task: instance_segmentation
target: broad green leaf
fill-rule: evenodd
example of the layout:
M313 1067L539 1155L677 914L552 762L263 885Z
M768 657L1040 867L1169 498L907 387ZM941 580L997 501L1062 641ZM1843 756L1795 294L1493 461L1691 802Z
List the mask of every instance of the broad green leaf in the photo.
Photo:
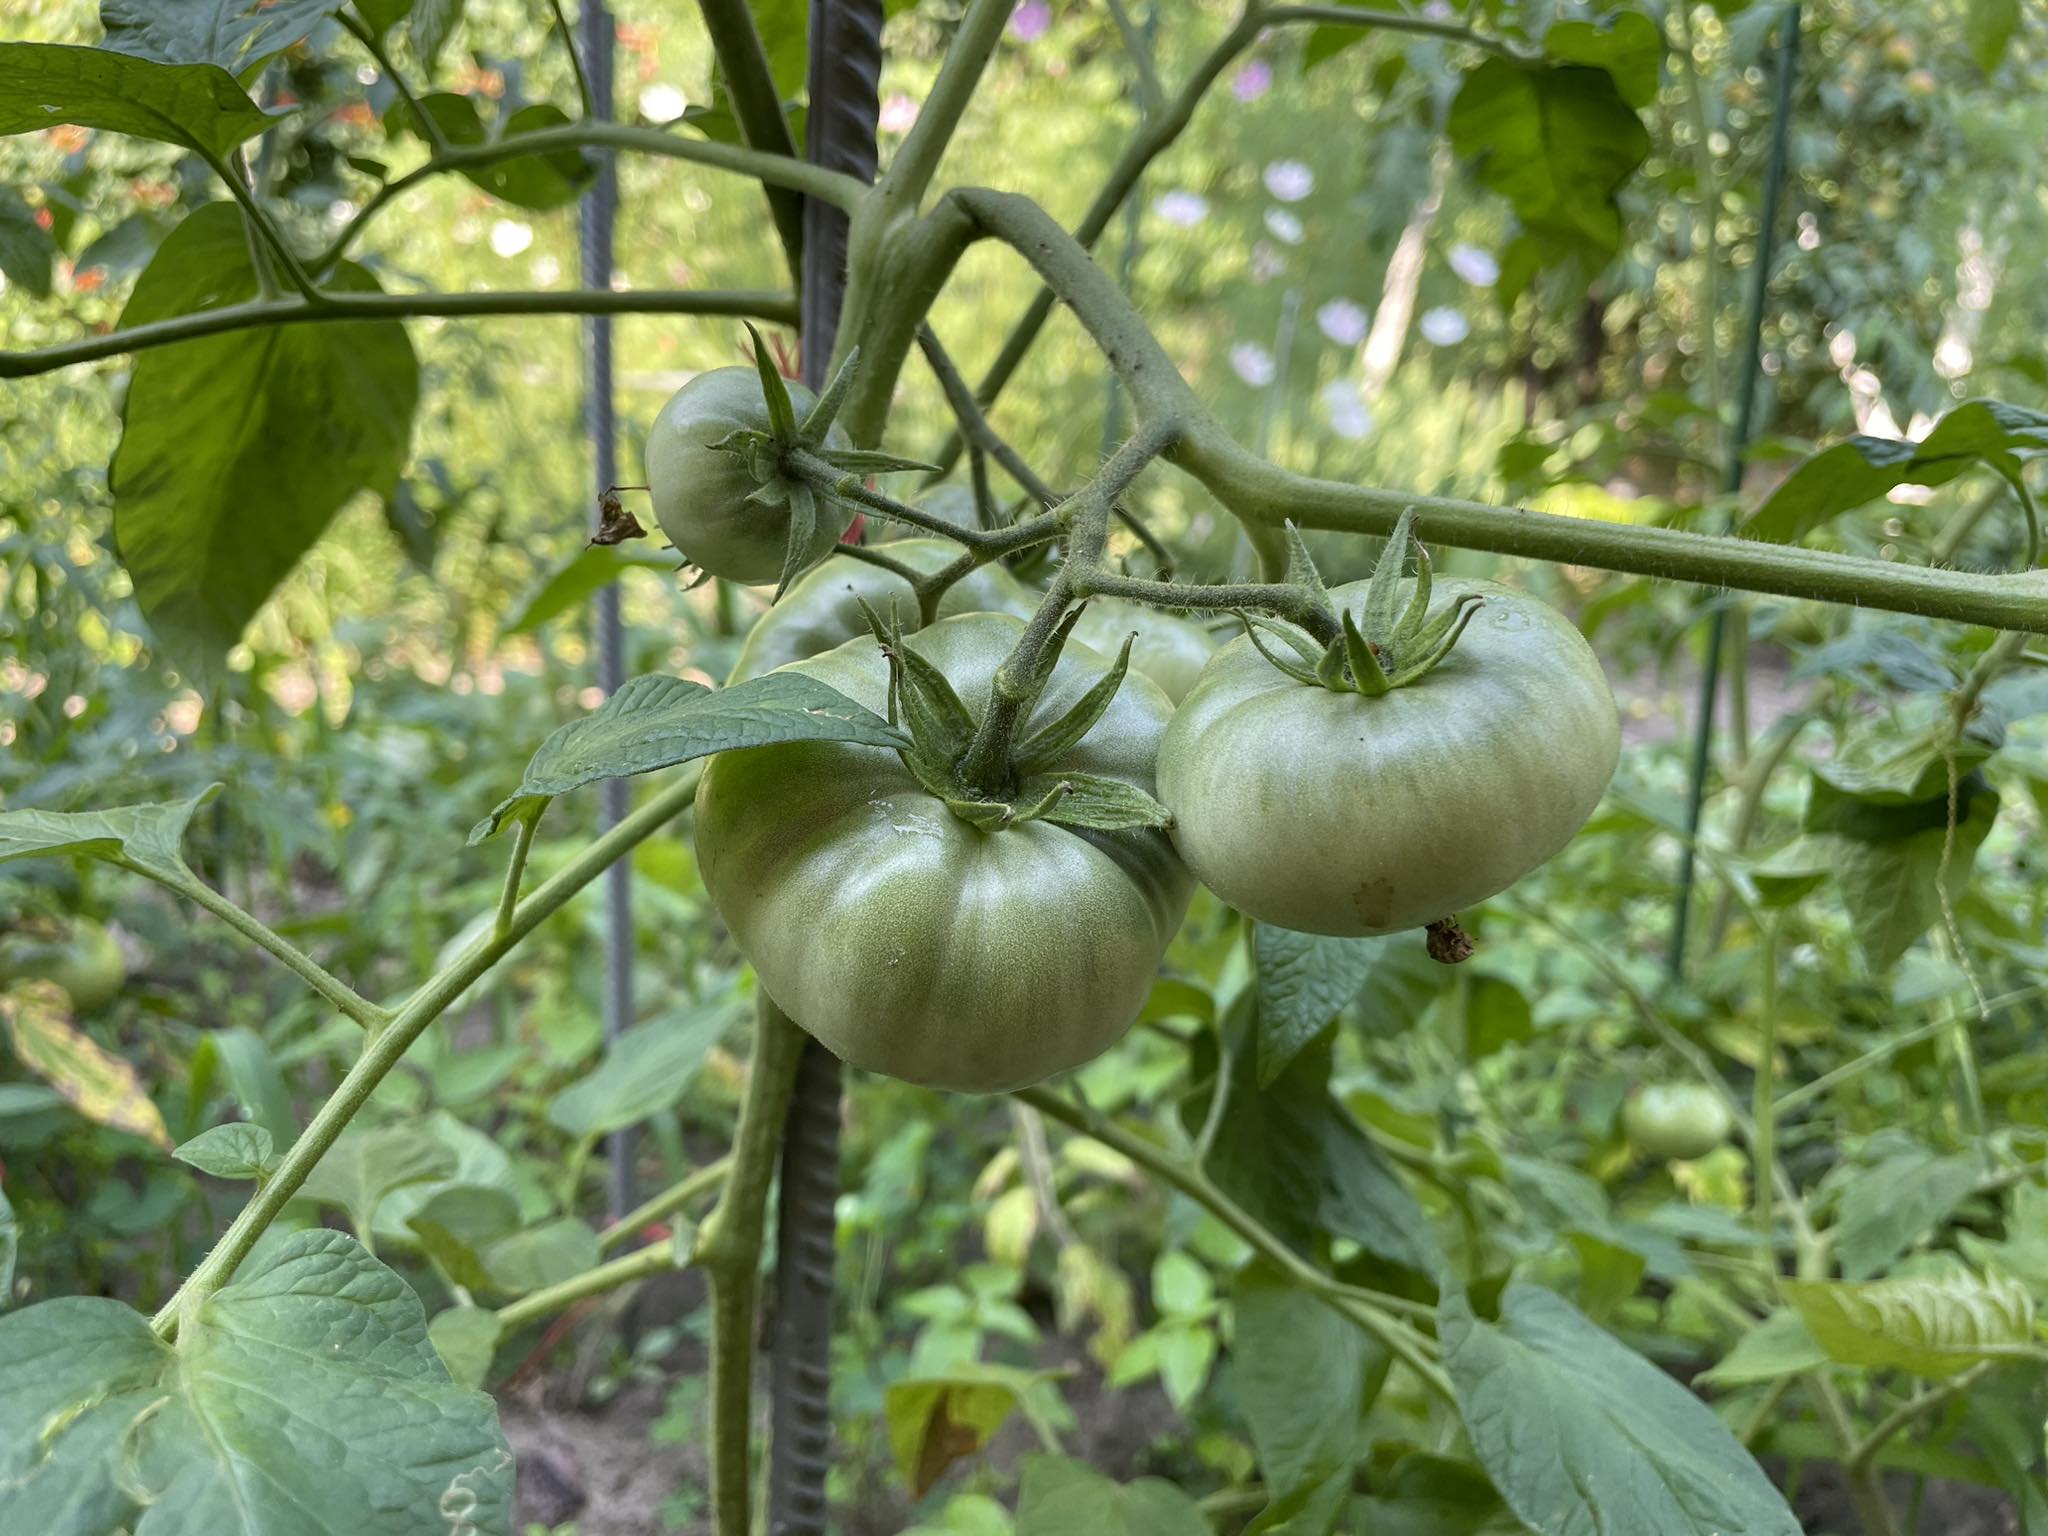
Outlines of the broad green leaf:
M220 790L216 784L188 800L128 806L97 812L56 812L31 809L0 812L0 863L28 858L75 854L124 864L173 886L193 879L179 850L192 816Z
M489 1371L503 1329L496 1312L473 1306L456 1306L438 1313L428 1323L427 1331L430 1342L456 1385L471 1390L480 1390Z
M414 8L415 0L352 0L353 7L375 34L381 38L393 27L408 17Z
M489 1289L493 1283L483 1257L484 1251L514 1234L521 1224L518 1203L511 1194L497 1187L454 1184L437 1189L407 1222L421 1247L454 1284L472 1292Z
M357 1234L367 1234L378 1207L386 1194L404 1185L449 1178L456 1170L456 1156L434 1133L430 1126L401 1123L373 1129L352 1128L342 1134L315 1167L299 1191L300 1198L341 1207Z
M1377 956L1356 998L1351 1014L1363 1031L1374 1039L1390 1039L1413 1027L1457 977L1455 969L1430 959L1418 935L1408 933L1357 942L1377 946Z
M407 1222L443 1189L453 1185L497 1188L518 1199L521 1190L509 1155L494 1139L444 1110L438 1110L408 1125L416 1134L439 1144L451 1166L446 1173L389 1188L378 1203L372 1225L377 1242L406 1246L416 1237Z
M1383 940L1336 938L1307 934L1256 922L1254 943L1258 981L1257 1078L1262 1088L1272 1083L1354 998L1382 952Z
M467 0L414 0L409 8L408 27L414 50L431 76L437 72L440 54L462 19Z
M136 360L123 409L123 432L110 472L117 543L145 616L166 646L192 667L214 667L274 588L323 532L334 514L358 491L389 496L407 455L418 386L418 363L403 326L395 321L358 321L232 332L147 351ZM120 321L126 327L252 299L259 292L240 215L231 203L213 203L194 211L173 231L138 282ZM331 289L361 292L379 289L367 270L342 262L327 279Z
M1779 1287L1818 1343L1832 1359L1847 1365L1906 1370L1925 1377L1947 1377L1983 1360L2032 1353L2034 1304L2026 1289L2012 1280L1956 1274L1937 1277L1894 1277L1861 1283L1782 1280Z
M1209 1522L1195 1502L1171 1484L1156 1478L1143 1478L1121 1487L1086 1464L1052 1454L1023 1457L1015 1536L1185 1536L1212 1536Z
M1836 1252L1844 1276L1851 1281L1866 1280L1887 1269L1897 1257L1943 1222L1972 1194L1982 1170L1981 1160L1973 1154L1936 1155L1923 1148L1893 1154L1868 1170L1858 1172L1845 1186L1837 1207Z
M259 109L230 73L212 64L171 65L96 48L26 42L0 43L0 136L40 131L65 123L183 146L219 163L247 139L266 130L276 119Z
M176 1147L172 1154L179 1160L215 1177L234 1180L259 1179L267 1175L275 1160L271 1134L260 1125L251 1123L231 1123L213 1127Z
M709 1052L735 1021L735 1008L729 999L719 998L635 1026L613 1042L594 1071L557 1094L548 1111L548 1121L576 1138L591 1138L631 1126L674 1104L693 1081Z
M1644 1254L1604 1231L1574 1230L1565 1233L1566 1240L1579 1258L1578 1296L1581 1309L1593 1317L1605 1317L1634 1294L1648 1266Z
M1362 1449L1361 1415L1387 1372L1388 1356L1351 1322L1262 1262L1241 1272L1235 1289L1235 1330L1231 1350L1233 1393L1247 1423L1270 1498L1268 1513L1253 1529L1288 1532L1290 1536L1324 1536L1349 1489L1352 1468Z
M1206 1169L1218 1185L1294 1247L1311 1252L1332 1236L1352 1239L1380 1259L1430 1277L1438 1272L1442 1261L1417 1200L1364 1131L1327 1090L1331 1054L1325 1042L1302 1052L1286 1072L1262 1090L1243 1050L1233 1060L1230 1093ZM1185 1101L1182 1121L1192 1129L1204 1123L1207 1093Z
M54 983L37 981L18 984L0 994L0 1023L4 1023L10 1047L22 1066L51 1085L77 1112L92 1121L142 1138L168 1151L172 1145L162 1117L132 1064L104 1049L70 1021L68 996Z
M553 570L520 603L506 622L506 636L531 633L546 623L565 614L579 613L586 601L630 569L647 569L673 575L679 566L673 555L637 551L614 545L587 545Z
M1945 415L1919 444L1858 434L1809 458L1771 494L1741 528L1743 536L1775 542L1798 542L1841 513L1881 497L1900 485L1939 486L1980 465L2016 475L2020 456L2048 452L2048 414L1987 399L1967 401Z
M1764 1383L1803 1373L1827 1363L1828 1353L1817 1343L1797 1311L1782 1309L1773 1312L1739 1339L1726 1356L1694 1380L1697 1385L1732 1387Z
M894 748L908 746L908 738L870 711L820 681L800 673L782 672L756 677L719 691L672 676L650 675L630 680L593 713L558 729L536 751L517 790L471 831L472 844L492 835L514 814L531 814L545 800L601 779L645 773L720 752L782 742L831 740Z
M2022 17L2021 0L1967 0L1964 17L1964 32L1975 60L1987 75L1994 73L2005 57L2012 39L2018 31Z
M1621 247L1623 229L1615 194L1648 156L1650 136L1606 69L1570 65L1544 68L1493 56L1467 73L1449 112L1448 130L1453 150L1473 167L1481 183L1508 200L1524 230L1546 262L1584 256L1595 272Z
M1376 1495L1353 1504L1359 1523L1360 1536L1488 1536L1501 1536L1518 1526L1506 1515L1499 1496L1482 1470L1467 1461L1420 1452L1403 1457L1387 1478L1375 1478Z
M598 1236L585 1222L573 1217L563 1217L501 1239L484 1253L484 1267L494 1287L510 1295L522 1295L563 1282L596 1267L601 1259Z
M112 1299L65 1297L0 1318L0 1370L11 1385L0 1397L0 1478L9 1529L47 1536L284 1536L288 1533L359 1533L363 1536L448 1536L452 1530L496 1534L508 1530L513 1464L489 1398L454 1385L430 1343L420 1302L404 1281L340 1232L312 1230L291 1234L239 1279L198 1303L174 1347L158 1339L143 1316Z
M318 23L336 11L343 0L100 0L100 19L105 30L103 48L169 64L215 64L238 78L249 78L265 61L305 38Z
M1468 1061L1478 1062L1511 1044L1525 1043L1534 1038L1533 1010L1528 999L1514 984L1499 977L1478 974L1473 977L1464 999L1465 1054Z
M1955 1237L1965 1257L1982 1268L2014 1278L2036 1295L2048 1295L2048 1188L2026 1182L2011 1190L2003 1237L1995 1241L1968 1231L1958 1231Z
M194 1051L188 1079L188 1115L196 1118L214 1096L216 1075L225 1072L225 1088L253 1124L268 1132L274 1145L287 1144L297 1136L298 1128L288 1088L276 1063L264 1042L249 1029L233 1028L208 1032Z
M920 1499L950 1466L981 1451L1013 1411L1024 1411L1037 1428L1041 1443L1056 1444L1056 1432L1047 1411L1059 1402L1052 1375L997 1365L967 1363L937 1375L898 1380L887 1388L884 1407L889 1443L900 1474Z
M1664 39L1658 24L1638 10L1618 10L1598 21L1570 20L1555 22L1543 34L1542 45L1548 56L1563 63L1589 65L1607 71L1626 104L1638 110L1649 106L1656 98L1664 55Z
M0 274L10 284L38 299L48 298L50 292L52 267L57 251L54 239L38 224L35 212L12 190L0 187Z
M1445 1360L1474 1449L1509 1506L1538 1536L1603 1536L1619 1532L1682 1536L1797 1536L1802 1527L1767 1477L1708 1407L1659 1369L1586 1320L1558 1296L1519 1281L1504 1291L1498 1324L1479 1319L1461 1292L1445 1296L1439 1330Z
M579 150L571 148L503 160L487 166L465 169L461 174L473 184L507 202L534 210L551 210L576 201L595 169ZM450 143L460 146L480 146L491 140L472 97L448 92L435 92L420 98L420 104ZM499 139L513 140L518 134L563 126L571 121L561 109L549 103L529 103L504 118ZM386 113L387 132L395 133L417 127L409 107L401 100Z

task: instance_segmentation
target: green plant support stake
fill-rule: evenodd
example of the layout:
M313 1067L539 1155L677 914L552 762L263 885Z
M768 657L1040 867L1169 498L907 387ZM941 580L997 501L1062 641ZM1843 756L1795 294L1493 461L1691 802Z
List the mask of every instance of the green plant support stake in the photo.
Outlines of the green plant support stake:
M1731 495L1740 489L1745 468L1745 454L1754 429L1755 407L1761 363L1761 333L1787 161L1801 26L1800 0L1791 0L1780 24L1772 132L1750 296L1747 330L1735 425L1727 446L1723 489ZM1668 973L1675 979L1683 974L1692 894L1697 874L1696 851L1710 757L1722 651L1728 629L1726 608L1717 608L1709 622L1691 751L1683 849L1667 959Z

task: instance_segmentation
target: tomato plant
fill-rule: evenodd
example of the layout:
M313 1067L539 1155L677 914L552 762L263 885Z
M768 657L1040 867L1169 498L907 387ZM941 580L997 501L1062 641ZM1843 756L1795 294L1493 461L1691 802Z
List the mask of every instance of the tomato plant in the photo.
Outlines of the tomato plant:
M604 12L416 0L35 4L0 50L0 377L0 866L0 1529L155 1536L492 1535L613 1513L543 1503L569 1476L501 1404L672 1391L660 1434L691 1441L667 1515L724 1536L776 1531L1707 1533L2041 1525L2048 1078L2040 1063L2047 606L2031 466L2048 448L2033 336L2046 301L2031 270L2041 39L2017 5L1421 6L845 0ZM570 328L587 318L593 376L618 318L625 430L592 387L592 457L639 451L640 489L573 452ZM565 281L564 208L602 250L618 173L625 260ZM684 1269L708 1284L628 1331L618 1308Z

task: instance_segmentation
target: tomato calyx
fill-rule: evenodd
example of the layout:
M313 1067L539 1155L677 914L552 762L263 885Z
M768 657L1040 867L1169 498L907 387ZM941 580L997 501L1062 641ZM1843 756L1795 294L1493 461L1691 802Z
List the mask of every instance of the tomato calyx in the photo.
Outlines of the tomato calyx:
M767 431L741 427L709 445L713 451L729 453L740 458L757 487L744 500L763 508L788 512L787 550L773 599L779 600L796 578L811 564L819 520L819 497L858 508L836 488L856 488L864 476L898 470L930 469L934 466L880 452L831 446L828 436L856 375L859 351L852 348L810 411L799 421L786 383L757 329L747 324L769 424Z
M1009 748L1002 782L992 787L970 783L962 770L982 725L940 669L906 643L892 604L886 619L863 599L860 607L889 667L888 720L908 732L911 744L897 753L925 791L942 801L953 815L984 831L996 831L1041 820L1072 828L1105 831L1169 827L1172 816L1150 793L1121 780L1059 766L1103 716L1127 675L1132 636L1127 638L1114 665L1065 711ZM1027 715L1049 682L1061 652L1082 610L1078 607L1059 623L1025 681L1020 718Z
M1252 643L1273 666L1304 684L1374 697L1414 682L1432 670L1452 651L1482 600L1477 593L1465 593L1431 611L1432 561L1415 533L1413 508L1402 514L1372 575L1360 613L1339 612L1340 634L1320 647L1296 628L1250 613L1238 614ZM1287 581L1306 587L1327 612L1333 604L1295 524L1285 524L1290 547ZM1410 545L1418 558L1413 590L1404 608L1398 598ZM1262 633L1279 640L1286 649L1277 652L1261 638Z

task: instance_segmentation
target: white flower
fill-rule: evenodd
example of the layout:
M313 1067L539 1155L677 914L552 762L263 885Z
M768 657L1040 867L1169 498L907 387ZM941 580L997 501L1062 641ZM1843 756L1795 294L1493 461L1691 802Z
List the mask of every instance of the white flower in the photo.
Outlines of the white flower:
M1418 323L1418 328L1425 339L1435 346L1450 346L1462 341L1469 335L1470 325L1464 314L1455 308L1446 306L1431 309L1423 314Z
M888 133L905 133L916 123L920 110L918 102L904 93L898 92L890 95L881 105L878 117L878 130Z
M1490 287L1498 280L1500 273L1498 262L1491 253L1469 244L1460 243L1453 246L1448 253L1448 263L1455 274L1466 283L1479 287Z
M1312 193L1315 183L1314 174L1308 166L1296 160L1278 160L1265 167L1262 179L1267 191L1278 200L1291 203L1300 201Z
M520 254L531 246L534 236L531 226L522 222L500 219L492 225L489 235L489 245L493 252L500 257L509 258Z
M1316 310L1316 321L1319 328L1330 341L1342 346L1355 345L1364 339L1370 325L1370 316L1361 306L1347 299L1339 298L1324 303Z
M1331 381L1320 391L1320 399L1329 417L1332 430L1339 436L1349 440L1359 440L1369 435L1373 426L1373 417L1351 379L1341 377Z
M638 98L638 106L641 115L652 123L667 123L681 117L688 105L684 92L673 84L657 82L642 88Z
M1180 228L1190 228L1202 223L1209 213L1209 202L1198 193L1185 190L1174 190L1161 195L1153 201L1153 211L1167 223Z
M1263 387L1271 384L1276 376L1276 369L1273 357L1265 348L1253 343L1240 343L1232 347L1229 356L1232 369L1242 381L1255 387Z
M1269 209L1264 216L1265 227L1274 238L1286 244L1293 245L1301 243L1304 236L1304 229L1300 219L1286 209Z

